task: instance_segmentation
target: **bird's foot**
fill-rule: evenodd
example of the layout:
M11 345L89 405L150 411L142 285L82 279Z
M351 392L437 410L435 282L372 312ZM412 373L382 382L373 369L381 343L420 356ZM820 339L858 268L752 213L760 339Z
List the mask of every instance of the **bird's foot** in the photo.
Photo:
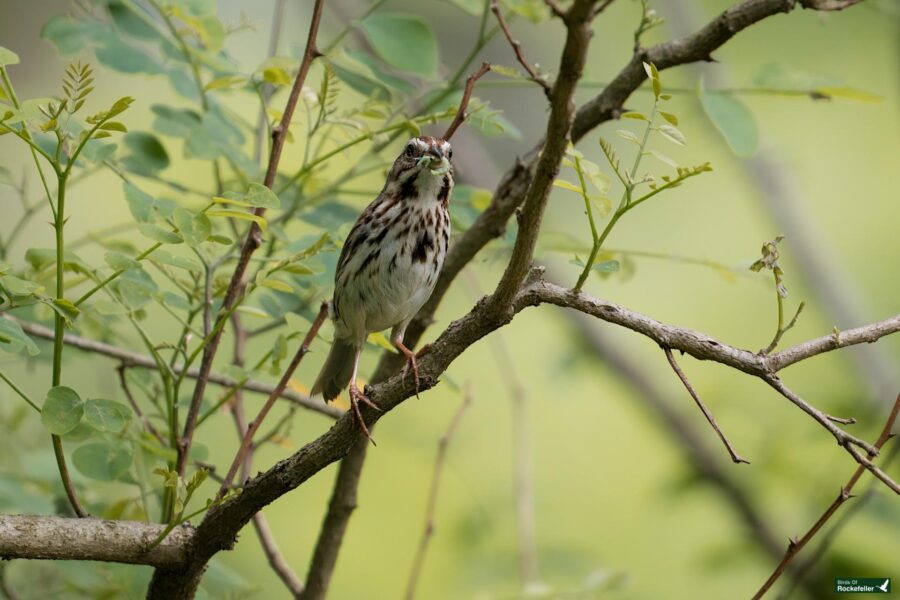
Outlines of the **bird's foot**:
M407 356L407 361L402 372L403 379L405 380L411 370L414 378L416 397L419 398L420 383L417 362L418 353L414 353L404 346L400 350Z
M370 400L367 397L354 383L349 388L349 394L351 403L351 407L356 421L363 433L373 445L377 445L372 437L359 408L360 401L367 406L381 413L380 408Z

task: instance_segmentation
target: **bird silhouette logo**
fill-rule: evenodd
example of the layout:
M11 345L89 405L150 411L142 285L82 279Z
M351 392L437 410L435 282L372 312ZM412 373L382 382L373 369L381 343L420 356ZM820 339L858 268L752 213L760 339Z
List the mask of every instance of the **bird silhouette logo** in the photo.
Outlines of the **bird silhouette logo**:
M887 593L889 590L890 582L890 578L886 579L882 585L878 586L877 587L883 592Z

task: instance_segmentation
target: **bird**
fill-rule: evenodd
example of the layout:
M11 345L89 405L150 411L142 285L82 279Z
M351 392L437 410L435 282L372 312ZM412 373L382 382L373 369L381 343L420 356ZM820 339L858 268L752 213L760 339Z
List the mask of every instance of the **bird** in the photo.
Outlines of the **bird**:
M337 263L330 313L334 326L333 342L320 372L311 389L311 396L322 395L326 402L333 401L348 384L352 411L363 433L372 440L360 412L359 403L378 409L357 386L357 379L360 358L367 335L391 328L390 343L407 358L404 377L412 370L418 393L419 383L417 355L403 343L406 327L431 296L448 250L451 226L448 207L453 187L452 147L447 140L419 135L408 140L389 171L383 189L360 215L346 238Z

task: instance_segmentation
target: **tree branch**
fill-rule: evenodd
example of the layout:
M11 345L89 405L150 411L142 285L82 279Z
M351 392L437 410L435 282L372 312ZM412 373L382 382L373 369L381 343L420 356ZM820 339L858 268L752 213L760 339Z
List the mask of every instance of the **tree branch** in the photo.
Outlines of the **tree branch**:
M165 528L166 524L152 524L134 521L106 520L89 517L78 519L53 516L0 515L0 560L19 559L90 560L148 565L158 567L169 567L186 562L188 545L194 534L194 529L189 524L177 527L159 544L151 550L146 550Z
M84 351L95 353L117 360L126 367L136 367L153 370L157 370L159 365L150 357L114 346L67 333L64 337L64 343ZM345 412L333 406L313 400L292 390L284 390L280 397L299 406L322 414L335 419L340 417ZM209 373L207 377L208 382L228 388L238 387L242 389L268 395L276 389L274 385L252 380L241 382L221 374ZM6 316L1 318L10 318L20 325L25 332L36 337L53 340L53 331L41 325ZM196 379L201 375L198 369L189 369L185 374L186 378ZM174 366L173 372L180 375L183 371L182 367Z
M426 553L431 538L434 532L434 518L443 470L449 443L455 432L466 410L471 403L471 392L467 389L462 403L452 418L444 434L440 437L426 504L425 523L409 577L405 596L406 600L413 600Z
M297 598L304 588L303 583L284 559L279 549L266 517L261 511L253 516L252 523L263 551L272 569L293 596ZM234 330L233 351L233 364L241 368L245 366L245 349L247 338L247 333L239 313L234 313L231 318ZM231 410L239 440L243 440L248 430L244 411L243 396L242 391L237 391L234 396ZM242 465L240 480L248 479L252 468L254 451L258 447L255 443L250 448ZM228 486L229 482L222 478L220 485ZM283 8L283 3L279 2L276 14ZM287 414L292 415L293 409Z
M479 68L467 78L463 93L455 116L441 138L445 140L449 140L453 136L455 132L462 124L468 116L467 110L475 84L480 78L490 70L491 65L487 62L483 62Z
M262 241L262 231L254 220L242 245L241 252L224 297L213 335L204 348L199 371L184 427L178 446L177 470L179 475L183 475L205 391L206 385L224 328L224 322L232 308L239 299L239 293L243 286L243 278L252 256ZM268 165L263 184L269 188L273 188L281 155L293 114L312 61L320 55L316 45L316 40L325 0L315 0L304 54L280 122L272 132L272 143ZM258 207L253 210L254 215L262 216L266 209L262 207Z
M340 465L327 511L323 521L307 576L305 592L300 596L301 600L320 600L326 597L327 592L350 517L357 507L357 492L362 469L369 446L369 440L361 436Z
M472 344L511 321L516 313L527 307L547 303L574 309L635 331L673 349L682 351L702 360L712 360L756 376L769 374L769 361L780 355L763 356L724 344L696 331L664 324L634 311L545 282L540 278L541 270L536 268L507 308L499 312L484 298L465 316L450 324L418 362L420 378L418 392L425 391L436 385L438 378L458 356ZM237 533L260 509L301 484L330 464L344 457L359 439L358 426L351 415L345 414L325 433L270 469L247 482L239 495L227 499L198 526L190 561L181 568L158 570L149 598L186 598L196 586L208 560L218 552L232 547ZM406 399L416 394L417 388L411 378L395 375L384 382L367 387L367 395L381 410L361 409L367 425L372 425ZM887 334L879 322L866 328ZM859 440L860 446L871 447Z
M703 442L690 421L672 406L673 402L668 400L652 382L641 362L629 356L622 345L609 340L598 332L596 322L587 315L573 311L566 311L566 317L573 322L575 332L581 336L602 362L607 364L614 375L633 387L640 402L646 406L648 414L669 434L685 456L684 463L721 494L725 504L737 514L753 541L773 560L779 560L783 554L780 536L774 531L750 492L731 476L732 471L722 467L714 454ZM819 588L809 584L808 580L821 581L814 577L806 579L793 564L788 567L788 575L813 598L820 596Z
M551 86L535 69L525 58L521 48L521 44L513 37L500 8L497 0L491 0L490 5L490 10L494 14L503 33L512 48L517 60L533 81L543 88L544 92L549 100L551 97Z
M780 576L795 557L820 530L833 515L851 496L851 491L865 471L865 466L859 465L848 481L841 489L837 497L807 532L803 537L798 540L791 539L784 556L771 575L753 597L753 600L761 599ZM891 432L900 411L900 396L899 394L878 438L874 444L875 448L880 450L887 441L894 436ZM870 453L870 458L874 457Z
M309 350L311 344L328 314L328 302L323 302L318 314L294 356L264 405L260 409L258 415L247 427L240 446L226 475L218 493L217 498L224 496L238 470L244 462L253 445L253 438L270 410L285 389L298 365Z
M670 365L708 421L726 448L733 462L738 463L750 464L750 461L743 458L736 452L731 444L719 427L715 419L694 389L678 364L671 350L664 345L662 348Z

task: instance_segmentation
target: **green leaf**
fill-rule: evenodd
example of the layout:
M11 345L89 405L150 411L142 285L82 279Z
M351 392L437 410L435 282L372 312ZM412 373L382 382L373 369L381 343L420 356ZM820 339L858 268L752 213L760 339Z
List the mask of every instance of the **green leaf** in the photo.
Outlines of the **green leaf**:
M35 271L40 271L55 264L56 262L56 249L48 248L31 248L26 251L25 258ZM73 252L68 250L64 252L63 261L64 270L84 274L91 274L94 270L78 256Z
M143 132L129 132L123 138L123 145L130 151L129 155L122 160L122 164L129 170L139 174L152 176L169 166L170 162L167 152L156 136Z
M118 433L122 431L130 419L132 414L130 408L120 403L104 399L88 399L84 404L84 422L98 431L105 432Z
M553 181L553 186L580 194L582 194L582 190L580 186L576 185L564 180L558 179Z
M138 310L148 303L158 291L158 287L146 271L141 268L125 270L115 281L110 284L110 288L117 293L123 304L131 310Z
M66 299L51 299L49 303L52 309L58 314L64 318L67 323L74 321L80 313L80 309L77 307L70 301Z
M610 273L618 271L620 268L620 262L617 260L609 260L594 264L592 267L593 270L600 273Z
M123 188L127 204L132 215L139 223L151 223L157 218L153 210L155 203L155 199L129 182L124 182Z
M246 194L243 199L254 207L261 207L269 209L276 209L280 208L280 201L278 197L272 190L267 187L257 183L250 183Z
M657 68L654 64L644 62L643 65L645 71L648 77L651 81L654 97L659 98L661 93L661 85Z
M10 292L13 296L29 296L36 292L42 291L44 287L31 281L10 275L4 275L0 277L0 282L4 288Z
M376 53L391 66L401 70L424 76L432 75L438 66L438 51L436 41L429 25L418 17L403 14L389 13L377 13L365 19L360 26L365 33Z
M114 0L107 5L107 9L116 27L121 31L138 39L147 40L157 40L161 38L161 34L134 11L144 11L141 7L134 5L129 6L118 1ZM145 16L149 16L145 11Z
M755 119L753 115L743 102L734 96L707 91L701 79L699 93L701 104L707 116L724 138L736 155L741 156L749 156L756 152L758 141L758 133Z
M41 410L41 420L46 429L56 435L61 435L73 430L82 420L84 413L84 403L77 393L71 388L64 386L57 386L49 390Z
M119 122L113 121L108 121L100 126L99 129L108 131L127 132L127 129L125 125Z
M95 51L95 55L100 63L114 70L125 73L147 73L154 74L162 71L158 63L146 52L125 43L115 36L105 36L100 45Z
M41 30L41 36L55 46L60 54L64 56L74 55L83 50L86 46L94 44L99 40L110 35L110 32L105 25L98 21L85 19L75 19L69 16L55 16L46 22Z
M258 282L261 286L269 288L274 290L283 292L288 293L295 293L295 290L288 284L280 280L273 278L265 278Z
M81 446L72 453L72 461L76 469L85 476L100 481L114 481L126 473L132 464L132 449L123 443L115 445L105 442L93 442Z
M686 139L683 133L675 127L667 124L663 124L658 127L658 129L662 135L671 141L679 145L684 146L686 145Z
M115 251L109 251L104 256L106 263L114 270L126 270L130 268L135 268L140 266L139 262L132 258L122 253Z
M0 45L0 67L5 66L17 64L20 62L19 56L14 52Z
M194 258L175 255L161 248L159 248L150 255L148 259L167 265L192 271L201 272L203 268L200 262Z
M615 132L618 136L626 140L634 143L640 145L641 142L637 135L630 131L622 129L620 129Z
M241 75L226 75L212 80L203 87L207 91L237 87L245 85L247 81L247 78ZM288 77L288 83L290 83L290 79ZM270 81L267 78L266 81Z
M150 223L140 223L137 228L141 234L148 238L164 244L179 244L184 241L178 233L165 229L157 225Z
M678 122L678 118L675 114L668 112L664 111L660 111L660 115L668 122L673 126L677 126L679 121Z
M211 224L209 218L204 214L194 214L184 208L178 207L173 213L173 217L176 225L184 240L190 246L195 247L205 241L211 232Z
M151 105L151 111L156 115L152 125L154 130L163 135L175 137L187 137L200 127L201 121L200 115L193 111L188 109L178 109L159 104Z
M212 210L205 213L210 217L223 217L254 221L262 230L266 230L268 224L265 218L249 212L245 212L230 210Z
M626 112L621 115L621 118L632 119L637 120L648 121L647 117L641 113L637 112Z
M17 353L24 349L30 356L34 356L38 355L40 351L34 342L24 333L19 324L12 320L0 317L0 350L10 353Z

